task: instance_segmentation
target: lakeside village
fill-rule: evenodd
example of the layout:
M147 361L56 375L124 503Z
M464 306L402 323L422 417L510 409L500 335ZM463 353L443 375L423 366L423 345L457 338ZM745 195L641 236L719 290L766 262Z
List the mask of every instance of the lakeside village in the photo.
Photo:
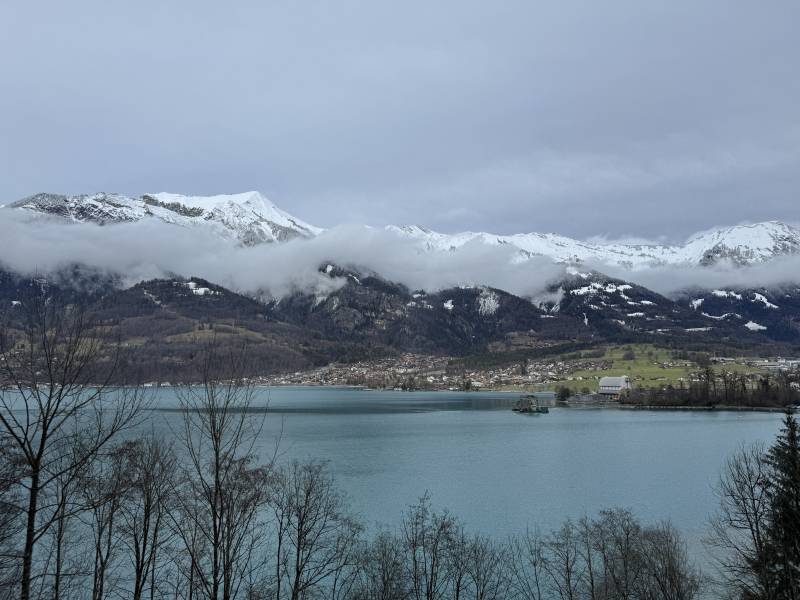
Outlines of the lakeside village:
M550 383L568 378L577 365L561 361L526 361L525 366L517 364L485 369L468 369L454 368L449 357L408 354L348 364L333 364L311 370L269 377L263 382L272 385L284 385L361 386L375 389L451 391L527 389L533 387L543 387ZM610 365L587 362L580 368L597 370L599 374Z
M447 357L409 354L349 364L333 364L311 370L262 378L259 382L266 385L359 386L372 389L449 391L515 391L524 392L558 391L576 401L600 401L617 400L632 389L662 390L693 387L710 378L720 379L720 389L735 385L750 388L762 387L765 379L786 380L786 385L800 394L800 358L737 358L688 355L648 346L614 348L536 359L524 359L517 363L486 367L466 367L459 361Z

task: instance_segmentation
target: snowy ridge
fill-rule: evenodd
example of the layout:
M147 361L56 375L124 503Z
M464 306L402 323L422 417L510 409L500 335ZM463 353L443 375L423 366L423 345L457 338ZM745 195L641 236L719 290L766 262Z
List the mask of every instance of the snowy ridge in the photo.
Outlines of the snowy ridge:
M519 260L525 260L534 256L548 257L558 262L573 264L592 262L634 268L662 265L710 265L720 261L729 261L741 265L764 262L779 256L800 253L800 229L775 221L723 228L694 235L683 245L650 245L586 242L551 233L537 233L498 235L482 232L466 232L454 234L443 234L417 226L387 226L387 230L400 236L418 241L427 251L456 251L468 243L480 243L490 245L509 245L519 250Z
M402 238L413 240L425 251L455 252L470 243L516 249L514 261L523 262L539 255L564 264L613 265L633 269L662 265L705 266L724 261L739 265L762 263L780 256L800 254L800 229L777 221L721 228L696 234L680 245L607 243L583 241L552 233L526 233L499 235L483 232L440 233L420 226L385 226L387 231ZM211 196L190 196L163 192L136 197L105 193L71 196L40 193L5 207L62 218L69 221L90 222L101 225L139 221L150 218L185 227L201 227L217 236L246 245L286 241L296 238L312 238L324 231L283 211L258 192Z
M25 210L35 214L52 216L75 222L86 222L104 225L135 222L152 218L166 223L189 228L202 228L219 237L232 240L245 245L284 241L299 237L308 238L319 234L322 230L294 217L278 208L259 192L248 192L239 194L202 197L166 193L146 194L139 197L102 193L91 195L70 196L50 194L38 194L11 204L10 208Z

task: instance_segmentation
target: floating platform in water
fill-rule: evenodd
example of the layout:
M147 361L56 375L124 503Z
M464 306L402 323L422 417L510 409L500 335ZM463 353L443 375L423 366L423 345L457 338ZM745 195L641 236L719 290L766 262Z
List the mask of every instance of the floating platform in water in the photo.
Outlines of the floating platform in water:
M546 407L522 408L518 408L514 407L516 408L512 408L512 411L523 414L545 414L549 413L549 409Z
M547 414L549 411L548 407L541 404L536 396L529 395L521 397L515 404L511 411L520 413L533 414Z

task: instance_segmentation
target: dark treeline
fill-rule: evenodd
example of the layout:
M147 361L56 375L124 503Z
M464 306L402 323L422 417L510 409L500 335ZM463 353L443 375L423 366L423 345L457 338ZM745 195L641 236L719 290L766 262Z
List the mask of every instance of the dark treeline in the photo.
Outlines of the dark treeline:
M709 366L701 370L697 381L675 386L671 385L661 388L635 389L622 398L622 403L649 406L713 407L717 405L731 407L763 407L782 408L800 404L800 389L798 385L800 374L793 372L780 372L773 375L763 374L755 376L724 370L718 373Z
M111 386L112 377L97 381L97 373L113 373L117 351L98 347L110 338L85 315L44 301L30 304L26 323L0 329L0 371L5 384L0 389L0 597L24 599L245 600L274 599L389 600L504 599L683 600L698 597L705 582L688 557L681 536L669 523L646 524L624 509L616 508L563 524L551 531L525 530L505 540L475 533L448 511L435 510L427 494L407 510L396 527L369 533L353 512L323 462L279 462L277 449L264 449L261 430L266 414L246 378L245 353L220 352L212 344L197 355L201 384L175 388L182 409L178 427L169 433L134 435L149 416L145 388ZM772 449L734 458L720 485L722 508L712 530L726 588L739 598L797 599L798 527L800 478L796 423L787 415L786 428ZM753 500L758 505L757 536L740 529Z
M711 531L707 542L717 563L721 584L730 597L757 600L795 600L800 598L800 434L797 421L791 413L787 413L782 429L773 445L766 449L760 445L741 448L725 465L717 489L720 506L711 523Z

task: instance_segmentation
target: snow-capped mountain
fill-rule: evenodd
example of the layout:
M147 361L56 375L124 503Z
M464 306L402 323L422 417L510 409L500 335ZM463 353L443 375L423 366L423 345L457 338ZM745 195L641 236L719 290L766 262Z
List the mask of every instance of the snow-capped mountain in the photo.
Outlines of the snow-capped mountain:
M725 260L738 265L763 263L780 256L800 254L800 229L777 221L720 228L700 233L677 245L606 243L583 241L552 233L526 233L499 235L484 232L440 233L418 226L387 226L386 230L403 238L414 240L426 251L457 251L467 244L504 245L517 250L517 260L524 261L536 256L545 256L559 263L619 266L634 269L657 265L706 266ZM50 215L70 221L89 222L101 225L138 221L150 218L185 227L202 227L215 235L247 245L314 237L323 231L283 211L257 191L237 194L202 197L165 193L147 194L137 197L106 193L71 196L51 194L38 194L8 205L38 215Z
M203 228L218 236L246 245L284 241L299 237L308 238L319 234L322 230L294 217L277 207L259 192L248 192L239 194L202 197L165 193L147 194L137 197L105 193L71 196L51 194L38 194L11 204L9 208L24 210L37 215L46 215L77 222L88 222L100 225L131 222L152 218L171 224L189 228Z
M525 260L533 256L545 256L562 263L599 263L634 268L639 268L657 265L683 265L706 266L725 260L741 265L765 262L775 257L800 253L800 229L777 221L770 221L748 225L741 225L713 230L696 234L680 245L655 245L587 242L551 233L533 233L506 235L497 235L481 232L468 232L453 234L443 234L417 226L388 226L387 230L404 237L417 240L425 250L455 251L469 243L480 243L490 245L509 245L519 250L519 260Z

